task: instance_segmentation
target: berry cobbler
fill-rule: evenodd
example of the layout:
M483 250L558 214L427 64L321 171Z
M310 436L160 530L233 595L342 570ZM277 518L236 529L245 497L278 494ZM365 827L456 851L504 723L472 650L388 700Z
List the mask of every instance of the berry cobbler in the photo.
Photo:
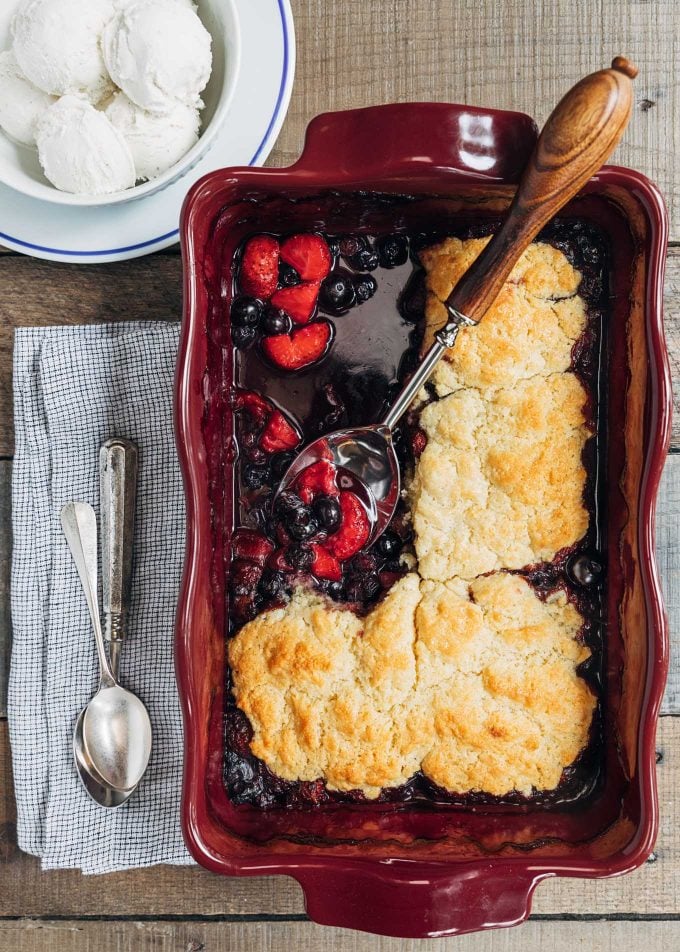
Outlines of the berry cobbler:
M389 529L373 540L367 501L358 485L323 458L302 472L286 492L276 493L281 478L302 445L332 430L375 422L390 403L447 317L442 303L489 239L490 227L450 234L254 235L245 242L235 264L229 317L236 369L232 399L237 503L229 573L229 698L227 706L225 779L232 801L266 808L360 801L521 802L563 796L596 741L600 647L598 625L604 575L597 549L599 535L597 490L598 390L605 251L599 233L576 220L551 224L523 255L479 327L465 328L395 432L404 489Z

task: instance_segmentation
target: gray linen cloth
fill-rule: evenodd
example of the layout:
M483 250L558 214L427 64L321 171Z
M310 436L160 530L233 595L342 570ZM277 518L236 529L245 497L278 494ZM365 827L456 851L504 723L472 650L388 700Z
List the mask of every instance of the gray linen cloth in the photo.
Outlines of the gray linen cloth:
M18 847L41 857L43 868L74 867L91 874L162 863L183 864L192 862L182 840L179 819L182 755L182 724L173 667L173 626L184 548L184 499L172 431L172 387L179 326L154 322L72 327L18 329L15 336L14 381L16 444L12 494L14 543L12 573L13 642L9 686L9 722L18 817ZM135 795L116 811L94 805L82 788L73 765L71 743L76 716L98 686L98 670L93 634L77 573L60 527L59 510L69 500L84 500L98 509L98 452L101 444L112 435L133 439L140 448L140 462L129 638L122 649L121 681L139 694L149 709L153 730L153 749L148 771Z

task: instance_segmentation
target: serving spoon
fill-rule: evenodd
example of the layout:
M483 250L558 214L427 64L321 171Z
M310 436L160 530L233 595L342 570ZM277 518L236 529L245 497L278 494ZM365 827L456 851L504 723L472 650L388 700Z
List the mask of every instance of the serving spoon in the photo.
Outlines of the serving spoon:
M61 523L83 587L95 635L100 669L100 682L98 691L79 716L74 735L74 753L79 774L87 773L94 789L98 787L111 788L112 796L132 793L146 770L151 752L151 725L149 715L142 701L132 692L120 686L112 673L106 653L97 597L97 525L94 510L87 503L71 502L61 509Z
M561 209L602 166L619 141L630 119L633 97L632 81L638 69L623 56L616 56L610 68L590 74L574 86L555 107L542 130L503 223L444 302L449 321L434 335L434 342L382 421L368 426L340 430L317 439L302 450L285 473L278 492L290 488L302 471L322 458L348 472L364 486L371 501L367 508L372 524L371 542L375 540L389 524L400 494L400 471L393 441L393 430L448 349L454 346L461 328L476 326L494 302L516 263L543 226Z

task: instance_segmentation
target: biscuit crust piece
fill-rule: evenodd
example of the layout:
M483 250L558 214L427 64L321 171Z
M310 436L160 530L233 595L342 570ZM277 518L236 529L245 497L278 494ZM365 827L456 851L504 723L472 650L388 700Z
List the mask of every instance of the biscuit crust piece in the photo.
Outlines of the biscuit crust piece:
M236 703L249 717L255 734L250 748L275 774L289 780L325 780L330 790L361 789L368 798L377 798L382 788L403 784L419 770L450 792L478 791L496 795L554 788L586 743L596 699L576 669L591 653L577 640L583 619L562 594L543 603L522 578L502 573L477 580L469 587L458 578L443 583L424 581L413 572L400 580L364 620L307 591L298 590L287 606L264 613L244 626L228 645Z
M436 369L433 379L438 396L443 396L464 387L473 387L484 391L498 387L509 388L519 381L534 376L565 372L571 364L571 349L586 326L585 302L576 294L582 276L572 266L562 252L545 243L536 242L522 255L497 299L477 327L462 329L455 347L447 353ZM422 348L426 349L432 342L434 332L447 321L443 302L487 243L489 238L464 240L449 238L439 244L424 250L420 256L426 275L426 327Z
M559 550L578 541L588 529L589 515L582 498L587 475L582 462L583 447L591 435L584 418L585 391L573 373L523 379L512 389L497 390L484 396L477 389L460 390L423 408L419 421L429 440L419 460L409 490L419 574L424 578L442 581L455 576L470 579L484 573L505 568L516 569L541 561L551 561Z

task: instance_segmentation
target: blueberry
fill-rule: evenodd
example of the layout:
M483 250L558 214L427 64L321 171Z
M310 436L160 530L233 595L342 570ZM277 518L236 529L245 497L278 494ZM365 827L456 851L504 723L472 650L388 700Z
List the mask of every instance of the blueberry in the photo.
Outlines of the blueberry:
M233 302L231 308L231 321L234 326L241 327L256 327L258 324L262 315L263 307L262 302L252 297L242 296L236 298Z
M244 327L240 326L234 326L231 331L233 344L239 349L246 349L253 344L256 338L256 328L248 326Z
M283 518L298 509L304 507L304 504L298 495L290 491L282 491L277 497L275 503L275 511L277 515Z
M324 281L321 287L320 302L325 309L336 313L345 311L354 305L356 298L356 294L351 274L341 269L335 269Z
M280 481L294 459L294 453L277 453L272 457L271 466L273 478L277 481Z
M288 588L285 575L282 572L266 570L263 574L259 586L260 592L265 596L269 598L283 598L288 592Z
M600 579L603 570L603 566L597 557L591 557L587 555L580 555L575 558L570 560L567 566L567 572L571 579L577 584L583 586L590 586L596 584Z
M308 506L303 505L287 514L285 520L285 527L292 538L299 542L309 540L318 533L318 524L316 520L313 516L311 510Z
M269 305L266 310L262 322L262 331L267 335L277 335L290 333L293 326L292 321L288 314L283 310Z
M387 235L377 239L375 245L377 251L381 266L387 268L393 268L405 263L408 257L408 241L406 237L401 235Z
M299 571L304 571L309 569L313 561L313 552L309 547L303 544L299 544L288 547L286 554L286 558L289 564L295 569Z
M331 496L322 495L315 498L313 505L313 512L321 528L330 532L336 529L340 522L341 513L339 504L336 499Z
M332 257L335 258L340 254L340 239L336 237L329 237L325 239Z
M377 595L381 587L379 576L375 573L369 573L363 577L362 581L363 595L365 599L372 599Z
M385 531L378 539L375 544L375 548L380 555L386 558L393 558L398 554L402 547L402 542L399 536L395 533L390 531Z
M340 581L330 581L325 584L324 590L329 597L335 600L342 600L345 596L345 591L343 583Z
M253 465L244 466L242 476L243 482L246 487L253 490L259 489L267 483L270 477L270 468L266 465Z
M347 582L346 591L346 597L349 602L363 602L364 592L361 578L353 577Z
M282 262L279 267L279 283L285 287L288 287L296 285L300 283L300 277L296 270L292 266Z
M377 289L377 282L370 274L360 274L355 281L354 285L356 297L359 303L363 303L371 298L375 293Z
M373 271L379 266L379 258L377 253L370 247L362 247L355 254L346 258L348 264L354 271Z

